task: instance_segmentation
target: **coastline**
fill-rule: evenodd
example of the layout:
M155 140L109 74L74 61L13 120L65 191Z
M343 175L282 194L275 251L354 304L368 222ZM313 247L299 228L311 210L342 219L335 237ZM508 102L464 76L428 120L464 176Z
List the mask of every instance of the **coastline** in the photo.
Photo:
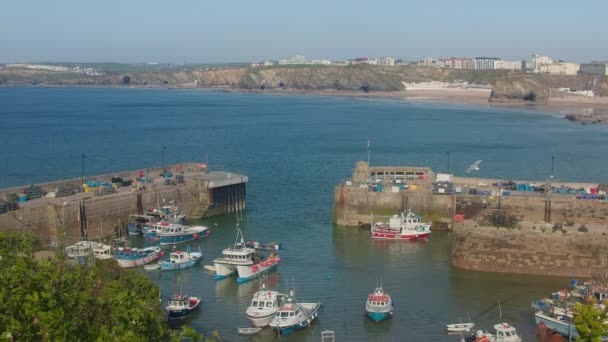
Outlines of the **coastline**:
M137 85L119 85L115 84L83 85L49 84L0 84L0 89L5 88L35 87L46 88L85 88L128 89L154 89L177 90L192 90L230 92L273 95L293 95L367 99L417 102L428 103L454 104L517 109L534 110L564 114L574 114L597 113L608 114L608 98L586 98L569 96L560 98L552 97L545 103L523 102L519 101L507 102L490 102L491 89L470 88L466 89L428 89L393 91L375 91L367 92L359 91L326 89L328 90L268 89L263 90L255 89L242 89L230 87L201 87L191 83L178 85L161 85L157 84Z

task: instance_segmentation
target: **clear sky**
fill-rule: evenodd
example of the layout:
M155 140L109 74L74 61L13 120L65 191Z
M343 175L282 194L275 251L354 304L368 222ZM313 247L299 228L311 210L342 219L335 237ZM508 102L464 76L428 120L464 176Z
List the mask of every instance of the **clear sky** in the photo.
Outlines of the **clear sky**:
M96 0L4 0L0 6L0 62L72 61L77 62L154 62L189 63L253 61L286 57L296 54L303 54L310 58L344 59L360 56L390 56L411 60L427 57L474 56L498 56L507 59L524 59L534 53L547 54L555 58L582 62L592 60L608 60L608 0L575 1L548 0L427 0L386 0L382 1L322 0L291 1L287 0Z

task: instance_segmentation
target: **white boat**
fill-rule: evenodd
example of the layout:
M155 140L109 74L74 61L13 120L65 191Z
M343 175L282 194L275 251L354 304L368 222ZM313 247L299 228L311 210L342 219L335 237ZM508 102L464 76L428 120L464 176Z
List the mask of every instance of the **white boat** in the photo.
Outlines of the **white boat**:
M65 253L68 258L74 258L85 257L93 254L93 251L99 243L94 241L80 241L76 243L65 248Z
M447 324L446 327L446 331L449 332L465 332L469 331L473 329L475 325L474 323L460 323L456 324Z
M500 323L493 326L495 330L495 334L490 333L479 330L471 336L465 339L465 341L478 342L520 342L523 340L517 335L516 328L506 323Z
M284 296L280 295L277 291L272 291L267 289L265 284L262 284L262 287L258 291L254 293L250 306L246 310L247 317L251 322L254 327L265 327L273 320L277 311L278 311Z
M258 333L263 329L261 328L238 328L237 330L239 335L253 335Z
M253 262L250 266L242 265L236 265L238 276L237 282L242 283L250 281L259 277L271 271L276 270L281 259L278 255L271 254L267 257L260 256L256 251L253 257Z
M282 335L286 335L309 326L318 316L321 307L321 303L297 303L293 294L291 291L284 304L280 307L272 321L270 322L269 326L276 330Z
M113 257L112 246L105 244L100 243L92 249L95 257L98 259L105 260L109 259Z
M155 270L160 268L160 265L157 263L153 263L155 264L148 264L144 265L144 269L147 270Z
M367 299L365 303L365 307L364 311L366 316L370 319L375 322L379 322L387 319L392 317L393 313L393 305L392 300L390 296L384 292L382 286L375 289L374 293L368 295Z
M377 239L396 239L400 240L419 239L426 239L431 233L431 222L422 222L422 216L414 214L410 209L407 214L393 215L388 222L376 222L371 225L371 237Z
M215 279L218 280L223 279L237 272L237 265L249 266L253 265L253 259L256 252L255 248L247 247L244 241L242 232L237 224L236 230L237 232L234 244L230 247L222 250L222 256L213 260L216 274Z
M215 266L211 265L204 265L203 268L208 271L213 272L214 272L215 274L216 270Z

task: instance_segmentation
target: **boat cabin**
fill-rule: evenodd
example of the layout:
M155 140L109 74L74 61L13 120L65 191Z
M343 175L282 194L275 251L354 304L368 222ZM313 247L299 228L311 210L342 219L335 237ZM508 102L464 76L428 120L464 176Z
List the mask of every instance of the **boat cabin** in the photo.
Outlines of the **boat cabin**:
M232 247L223 250L222 252L223 258L231 260L243 261L248 260L252 260L256 254L255 249L251 248L243 247L242 246L238 248Z
M178 250L179 251L177 251L170 253L170 262L177 263L183 262L185 259L185 257L183 252Z
M164 234L171 234L171 235L175 234L179 235L185 232L187 227L182 225L176 224L171 224L165 223L167 224L162 225L162 231L160 231Z
M496 330L496 336L497 340L502 341L506 341L517 340L518 336L515 328L506 323L495 324L494 327Z
M112 253L111 248L112 250L111 246L105 245L98 245L94 250L95 257L96 256L102 258L107 258L111 257Z

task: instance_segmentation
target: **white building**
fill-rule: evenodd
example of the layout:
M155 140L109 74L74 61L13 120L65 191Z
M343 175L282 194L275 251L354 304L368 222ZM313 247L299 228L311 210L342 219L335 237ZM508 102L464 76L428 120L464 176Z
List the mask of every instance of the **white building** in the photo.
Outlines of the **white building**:
M551 64L555 61L554 60L548 56L542 56L535 54L532 59L532 70L535 72L540 72L540 69L541 65Z
M522 70L522 61L516 61L497 60L494 64L495 69L514 70Z
M390 57L382 57L378 59L377 63L378 65L387 66L395 66L395 59Z
M329 65L333 63L329 60L319 59L315 59L317 60L309 60L305 63L307 64L314 65Z
M494 57L475 57L475 69L482 70L491 70L496 69L496 61L500 61L500 58Z
M580 72L585 74L589 74L600 75L608 76L608 62L592 62L590 63L581 64L580 67Z
M428 57L422 60L417 63L418 66L427 67L439 67L440 62L439 61L438 59Z
M301 64L306 64L306 60L305 56L301 55L297 55L287 59L280 59L279 62L280 65Z
M538 72L543 73L554 75L576 75L580 69L580 65L575 63L565 62L555 62L550 64L544 64L540 65Z

